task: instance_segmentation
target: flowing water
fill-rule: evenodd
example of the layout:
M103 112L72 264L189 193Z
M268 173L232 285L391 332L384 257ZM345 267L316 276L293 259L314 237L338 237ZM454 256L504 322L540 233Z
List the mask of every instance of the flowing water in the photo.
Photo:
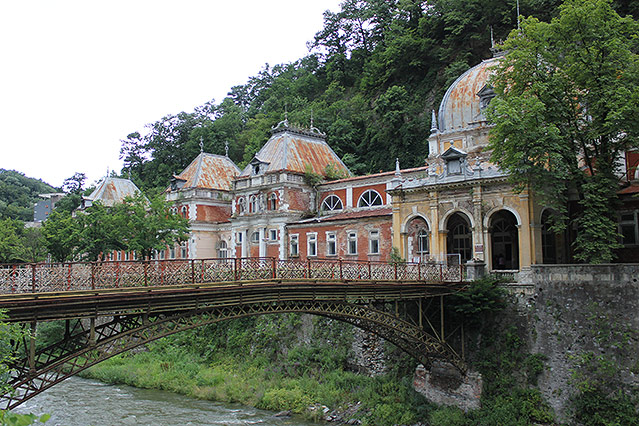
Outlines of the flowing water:
M132 425L159 426L190 425L195 426L214 425L311 426L299 419L274 417L274 413L237 405L228 405L207 401L192 399L164 391L141 389L124 386L104 384L96 381L72 377L24 403L13 411L24 414L31 413L38 415L48 413L52 416L45 426L123 426Z

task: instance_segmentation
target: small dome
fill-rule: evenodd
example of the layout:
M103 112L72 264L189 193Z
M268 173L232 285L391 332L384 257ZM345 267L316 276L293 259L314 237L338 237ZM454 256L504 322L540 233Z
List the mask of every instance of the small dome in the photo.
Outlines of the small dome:
M474 123L485 120L481 113L479 92L486 87L488 80L500 58L493 58L484 61L462 74L448 89L441 102L438 117L438 128L440 132L447 132L467 128Z

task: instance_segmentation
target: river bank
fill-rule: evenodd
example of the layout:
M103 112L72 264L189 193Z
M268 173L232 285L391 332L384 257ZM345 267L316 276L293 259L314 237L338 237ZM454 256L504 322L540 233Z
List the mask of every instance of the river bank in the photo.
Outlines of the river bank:
M46 422L46 426L87 426L91 425L110 426L171 426L177 424L191 426L207 426L219 424L231 426L259 425L264 426L309 426L313 424L298 418L287 418L275 417L274 413L236 404L223 404L189 398L169 392L137 388L120 385L109 385L94 380L72 377L28 401L16 409L16 413L51 413L51 418Z

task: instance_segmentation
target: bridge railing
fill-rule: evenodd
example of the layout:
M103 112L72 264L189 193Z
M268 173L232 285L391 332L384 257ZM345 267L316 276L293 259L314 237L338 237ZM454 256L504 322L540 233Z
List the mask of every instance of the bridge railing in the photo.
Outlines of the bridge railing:
M0 294L52 292L130 287L178 285L213 282L231 282L270 279L293 279L398 281L457 282L464 280L464 266L435 263L397 263L335 260L323 259L301 260L282 260L274 258L212 258L205 259L88 262L23 264L0 265Z

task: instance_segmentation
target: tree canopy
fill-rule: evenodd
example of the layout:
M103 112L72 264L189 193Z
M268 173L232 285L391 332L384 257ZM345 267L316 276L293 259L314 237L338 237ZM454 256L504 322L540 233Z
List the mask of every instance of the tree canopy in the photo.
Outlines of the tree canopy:
M531 188L546 206L553 207L557 215L556 229L560 229L570 222L577 227L577 238L574 245L576 259L591 262L608 262L614 258L613 250L618 244L615 204L618 185L619 160L628 148L639 146L639 24L631 17L619 17L608 0L567 0L560 8L560 15L547 24L532 17L522 20L520 29L512 32L502 47L507 53L501 62L493 83L496 94L488 116L496 124L491 134L493 157L520 188ZM567 207L572 196L581 207L576 215L570 215Z
M123 175L131 177L141 190L167 186L172 174L181 172L199 152L200 139L206 152L223 155L228 141L230 158L241 166L246 165L268 139L270 127L282 120L287 110L290 122L310 125L312 116L314 125L326 133L329 144L356 175L394 169L394 158L399 158L402 167L421 166L427 156L427 141L430 131L430 110L435 109L449 84L470 67L491 55L491 27L496 40L503 39L516 24L516 2L491 0L345 0L338 11L324 13L324 26L309 43L310 55L288 64L266 65L245 83L232 87L225 99L218 103L213 100L188 112L171 114L129 134L122 141L121 157L124 161ZM556 14L560 0L520 0L520 12L547 21Z
M27 177L22 173L11 170L0 169L0 218L4 217L14 219L20 220L24 222L33 220L33 207L34 203L42 199L37 194L56 192L56 189L41 180Z
M56 262L64 262L76 259L95 261L113 251L124 251L135 252L148 259L154 250L162 250L186 240L188 233L188 220L170 210L171 204L158 195L149 201L143 195L138 195L112 207L105 206L99 202L94 202L87 210L75 212L75 218L70 211L56 209L44 224L42 230L46 247Z

